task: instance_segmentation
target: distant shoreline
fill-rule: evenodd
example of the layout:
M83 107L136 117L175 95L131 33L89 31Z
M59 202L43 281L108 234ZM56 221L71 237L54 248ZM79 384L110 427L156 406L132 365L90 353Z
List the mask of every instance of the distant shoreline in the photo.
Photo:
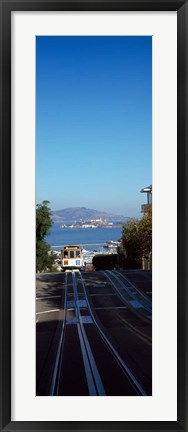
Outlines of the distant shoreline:
M60 225L60 228L63 229L84 229L82 230L87 229L106 229L121 228L123 224L119 225L107 226L94 226L88 227L90 226L85 227L79 226L64 226Z

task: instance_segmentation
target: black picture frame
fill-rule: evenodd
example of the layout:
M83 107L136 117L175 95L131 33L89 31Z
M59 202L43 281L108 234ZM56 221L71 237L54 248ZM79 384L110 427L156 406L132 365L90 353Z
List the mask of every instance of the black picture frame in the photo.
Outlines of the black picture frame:
M188 1L172 0L117 0L89 1L80 0L76 1L52 0L25 0L19 1L0 0L0 19L1 39L0 52L1 56L0 63L1 67L0 84L0 131L1 135L0 148L1 179L0 184L1 205L0 214L1 241L0 256L1 267L0 272L1 279L0 302L0 431L55 431L59 430L66 431L80 431L84 430L97 431L111 430L138 431L148 430L153 431L188 431L187 364L187 321L186 317L188 312L186 291L188 278L188 272L186 265L188 242L188 231L187 227L188 211L187 188L188 156L187 138L188 128L188 112L187 108L188 96ZM10 255L11 247L11 11L60 11L64 10L78 11L82 10L95 11L123 11L127 10L136 11L177 11L178 27L178 147L178 270L178 299L177 303L178 321L178 417L177 422L136 422L101 422L95 421L87 422L42 422L30 421L11 422L11 273L10 269L11 263Z

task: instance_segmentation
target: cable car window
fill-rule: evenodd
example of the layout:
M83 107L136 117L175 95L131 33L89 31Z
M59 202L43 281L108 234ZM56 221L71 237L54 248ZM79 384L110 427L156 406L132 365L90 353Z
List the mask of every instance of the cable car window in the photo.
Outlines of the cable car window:
M74 258L74 251L70 251L70 258Z
M68 251L66 249L64 252L64 257L68 257Z
M80 250L77 250L76 253L76 257L80 257Z

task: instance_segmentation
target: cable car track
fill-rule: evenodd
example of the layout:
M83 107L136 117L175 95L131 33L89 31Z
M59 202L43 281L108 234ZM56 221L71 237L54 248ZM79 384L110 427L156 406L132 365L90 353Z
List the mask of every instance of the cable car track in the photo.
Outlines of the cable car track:
M121 279L126 282L126 283L129 288L130 289L134 288L133 289L139 296L143 298L143 300L147 302L146 305L148 307L148 311L150 311L151 313L152 305L151 298L150 298L145 294L131 281L123 274L119 271L118 270L114 270L114 274L115 274Z
M64 311L61 330L58 342L55 348L56 354L53 366L53 370L49 393L50 396L83 395L98 396L115 395L136 395L147 396L147 392L134 373L113 345L107 334L96 318L88 298L83 276L80 271L65 273L64 288L64 302L63 309ZM75 387L81 378L85 386L81 393L73 393L76 391ZM74 381L71 376L73 370L74 373ZM73 369L76 364L76 371ZM79 384L77 390L79 392ZM120 388L120 393L117 392Z
M88 338L87 338L86 334L82 320L81 310L80 310L76 280L75 274L76 273L72 272L73 287L75 304L76 315L78 319L77 327L78 329L81 346L84 364L88 385L90 395L98 395L102 396L106 395L101 378L96 365L89 342Z
M92 318L96 328L98 331L104 342L110 351L116 361L126 376L138 395L146 396L147 395L145 391L131 371L129 367L127 366L125 362L118 353L116 349L114 348L112 344L103 331L96 320L91 308L90 304L88 300L84 282L83 278L81 273L79 273L80 279L81 279L84 292L86 301L87 301L87 305Z
M68 273L65 274L65 303L64 301L65 318L63 322L57 352L50 391L50 396L60 395L62 391L61 386L62 362L64 353L64 349L66 338L66 327L68 324L67 316L68 306L72 301L72 307L68 309L74 310L75 314L75 324L77 328L78 335L82 356L84 367L88 390L89 395L95 396L98 395L102 396L106 395L100 375L98 371L92 351L84 328L83 321L80 304L78 296L75 274L74 272L70 272L72 279L73 296L74 300L68 300L72 293L68 293ZM72 353L73 356L77 354Z
M124 303L114 288L111 282L102 271L100 272L91 274L83 273L82 277L84 278L85 286L89 302L94 315L101 328L108 338L112 343L114 347L136 377L138 382L141 383L147 394L151 396L152 390L152 342L151 321L140 319L140 316L127 306L121 307Z
M103 273L107 278L109 280L115 291L121 299L125 305L127 305L131 311L141 319L147 322L151 323L152 315L151 316L152 311L151 307L148 303L144 302L136 297L130 290L115 273L109 270L105 271L103 271ZM120 289L117 285L117 282L120 286ZM114 278L116 282L115 284L114 282Z

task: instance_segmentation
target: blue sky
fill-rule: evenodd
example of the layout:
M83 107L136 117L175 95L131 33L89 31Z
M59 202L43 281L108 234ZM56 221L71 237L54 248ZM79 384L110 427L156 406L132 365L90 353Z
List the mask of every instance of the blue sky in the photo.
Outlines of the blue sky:
M46 199L50 201L51 210L57 210L63 208L81 206L128 216L140 216L140 205L146 201L146 197L140 193L140 189L152 183L152 37L118 37L83 36L71 37L62 37L36 37L36 200L38 204Z

